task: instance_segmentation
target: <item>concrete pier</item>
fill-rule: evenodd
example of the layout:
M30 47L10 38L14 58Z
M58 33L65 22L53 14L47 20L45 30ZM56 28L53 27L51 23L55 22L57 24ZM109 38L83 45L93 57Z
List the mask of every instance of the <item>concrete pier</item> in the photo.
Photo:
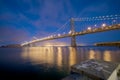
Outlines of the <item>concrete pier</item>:
M120 80L120 65L117 63L110 62L106 61L98 60L90 59L92 60L89 60L82 62L79 64L77 64L71 67L71 71L71 75L63 79L64 80L116 80ZM73 76L75 77L71 77L72 75L73 74L74 74ZM77 75L76 79L75 78L76 74Z

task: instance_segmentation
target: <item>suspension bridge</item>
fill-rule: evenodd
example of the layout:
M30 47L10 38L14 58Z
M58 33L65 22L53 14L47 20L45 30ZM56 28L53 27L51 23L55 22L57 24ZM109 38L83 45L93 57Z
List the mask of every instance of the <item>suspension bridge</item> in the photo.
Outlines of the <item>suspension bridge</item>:
M107 16L100 16L96 17L82 18L72 18L65 23L61 28L60 26L60 29L59 29L51 35L43 38L37 38L28 42L25 42L20 45L23 46L32 46L32 44L39 42L51 40L58 39L62 38L71 37L71 46L75 46L77 45L76 42L76 36L81 36L83 35L95 33L107 31L120 29L120 25L119 20L120 22L119 18L120 20L120 15L111 15ZM90 23L94 24L94 26L88 27L86 29L79 31L75 31L75 22L84 22L84 26L90 25ZM61 30L61 29L65 29L66 25L67 24L69 23L70 21L70 27L71 25L70 31L67 33L63 32L63 34L58 33L58 35L56 32ZM109 24L106 24L102 22L105 22L108 21L107 23L109 22ZM102 23L102 24L98 26L97 27L98 23ZM80 28L83 24L79 24ZM68 27L67 29L69 29Z

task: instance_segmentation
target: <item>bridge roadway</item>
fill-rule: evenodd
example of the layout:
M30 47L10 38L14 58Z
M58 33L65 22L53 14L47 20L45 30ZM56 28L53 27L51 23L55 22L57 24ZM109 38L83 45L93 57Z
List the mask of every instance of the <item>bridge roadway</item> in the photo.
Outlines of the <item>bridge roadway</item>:
M33 40L29 42L23 43L22 46L28 45L31 44L38 42L40 42L50 40L56 39L69 37L82 35L94 33L107 31L120 29L120 24L115 24L117 25L108 26L104 26L97 28L95 28L91 29L93 28L85 30L80 32L76 32L71 34L63 34L61 35L48 37L40 39Z

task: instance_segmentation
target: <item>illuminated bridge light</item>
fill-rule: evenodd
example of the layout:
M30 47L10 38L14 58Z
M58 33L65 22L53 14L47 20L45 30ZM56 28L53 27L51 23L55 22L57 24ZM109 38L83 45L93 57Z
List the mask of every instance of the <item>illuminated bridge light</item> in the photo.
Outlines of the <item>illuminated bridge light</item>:
M51 35L51 39L53 36L54 35Z
M88 30L91 30L91 27L88 27Z
M59 33L58 36L61 36Z
M102 27L105 27L106 26L105 22L103 25L102 23Z
M50 38L50 36L47 37Z
M96 27L98 25L95 24L94 26Z
M71 30L70 29L69 34L71 34Z
M120 24L118 24L118 20L116 20L120 18L120 15L108 15L110 16L106 15L108 16L101 16L95 17L91 17L87 18L89 17L81 18L73 18L78 21L80 20L81 21L91 21L98 20L96 21L101 20L110 20L111 23L109 24L105 24L105 22L99 26L97 22L93 23L93 26L88 26L85 30L81 29L81 31L77 32L71 30L67 32L62 32L61 34L57 32L54 32L54 34L52 33L53 34L46 37L40 38L36 38L35 36L31 37L33 38L31 41L27 42L27 41L20 44L24 46L24 45L28 45L33 43L40 42L42 41L55 39L68 37L77 36L86 34L90 34L94 32L95 33L99 32L112 30L119 29L120 29ZM66 29L67 28L63 27L59 29L63 31L62 29ZM59 34L56 34L57 33Z

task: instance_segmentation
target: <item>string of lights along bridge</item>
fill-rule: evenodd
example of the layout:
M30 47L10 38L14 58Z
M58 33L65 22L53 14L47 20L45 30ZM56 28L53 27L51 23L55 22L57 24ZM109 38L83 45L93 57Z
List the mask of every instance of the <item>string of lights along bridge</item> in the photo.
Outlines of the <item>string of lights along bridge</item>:
M113 30L120 29L120 15L110 15L106 16L103 16L93 17L77 18L72 18L69 20L57 30L50 35L46 37L40 38L38 38L34 37L34 40L28 41L27 43L27 41L21 44L21 46L30 46L35 43L44 41L57 39L62 38L71 37L71 46L76 46L76 36L79 36L87 34L96 33L100 32ZM74 29L77 27L77 30ZM69 24L70 22L70 26ZM78 30L80 31L77 31Z

